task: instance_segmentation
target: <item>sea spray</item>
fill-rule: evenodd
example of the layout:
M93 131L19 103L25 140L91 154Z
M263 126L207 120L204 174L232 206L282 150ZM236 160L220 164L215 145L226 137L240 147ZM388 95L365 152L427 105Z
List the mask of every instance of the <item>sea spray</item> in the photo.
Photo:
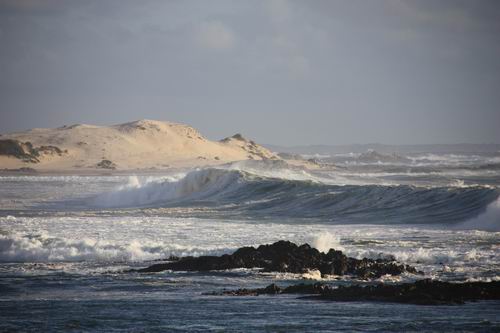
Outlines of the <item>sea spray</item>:
M319 251L327 253L331 249L343 251L344 247L340 243L340 237L337 236L330 232L325 231L314 235L311 244L315 248L319 250Z

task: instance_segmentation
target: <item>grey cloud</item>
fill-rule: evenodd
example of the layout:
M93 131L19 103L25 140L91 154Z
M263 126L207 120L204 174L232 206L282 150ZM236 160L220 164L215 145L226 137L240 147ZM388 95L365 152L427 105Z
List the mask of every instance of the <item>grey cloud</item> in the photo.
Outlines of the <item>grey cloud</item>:
M362 1L179 1L76 1L68 0L16 1L0 0L0 133L32 127L53 126L76 122L112 123L141 118L162 119L189 123L214 139L239 131L261 142L284 144L378 142L387 143L478 142L500 141L500 95L497 90L500 85L500 6L497 1L408 1L398 0Z

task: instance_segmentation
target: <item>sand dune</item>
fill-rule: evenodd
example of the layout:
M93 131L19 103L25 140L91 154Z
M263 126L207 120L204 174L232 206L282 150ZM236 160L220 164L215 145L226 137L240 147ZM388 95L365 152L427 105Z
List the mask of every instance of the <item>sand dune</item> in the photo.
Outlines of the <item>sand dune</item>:
M195 129L187 125L153 120L141 120L112 126L99 126L79 124L50 129L39 128L17 133L0 135L0 169L31 168L42 171L85 170L111 169L122 170L155 169L165 169L175 167L188 167L212 165L242 160L280 159L274 153L238 134L220 141L212 141L205 138Z

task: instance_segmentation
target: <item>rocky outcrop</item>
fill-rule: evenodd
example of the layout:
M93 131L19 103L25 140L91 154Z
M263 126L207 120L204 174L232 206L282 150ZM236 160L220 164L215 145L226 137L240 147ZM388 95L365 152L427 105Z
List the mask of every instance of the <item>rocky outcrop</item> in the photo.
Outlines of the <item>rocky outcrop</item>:
M269 245L262 245L257 248L251 247L240 248L231 255L227 254L220 256L182 257L178 261L156 264L137 271L142 272L158 272L166 270L183 271L199 271L222 270L240 268L261 268L265 271L272 272L306 273L312 270L319 270L322 275L352 275L363 279L376 278L386 275L398 275L405 272L418 273L414 267L395 262L393 258L389 259L358 259L348 257L340 251L330 249L326 254L306 244L300 246L288 241L279 241Z
M365 286L360 286L356 285L352 286L335 288L322 283L308 284L303 283L282 288L273 283L265 288L253 289L240 289L232 291L223 291L211 295L243 296L249 296L287 294L306 294L311 295L303 298L312 299L347 302L350 301L364 301L383 302L404 303L422 305L446 305L463 304L468 301L487 300L500 300L500 281L486 282L453 283L424 279L413 283L409 283L392 285L381 284Z

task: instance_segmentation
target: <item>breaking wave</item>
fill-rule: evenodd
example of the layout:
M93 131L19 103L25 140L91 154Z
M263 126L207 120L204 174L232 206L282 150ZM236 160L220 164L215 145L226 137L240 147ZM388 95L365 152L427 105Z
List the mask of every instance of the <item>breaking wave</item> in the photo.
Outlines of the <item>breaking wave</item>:
M115 191L102 194L91 200L90 205L101 208L158 208L189 207L204 208L213 217L248 217L265 219L272 218L316 218L326 222L357 223L458 223L474 218L486 211L486 207L497 199L499 194L496 188L477 186L458 186L428 188L403 185L332 185L306 175L301 179L287 177L281 178L264 176L241 170L209 168L193 171L178 179L151 180L140 182L134 179L127 185Z
M458 225L457 227L464 229L486 230L489 231L500 231L500 196L495 201L491 203L486 207L486 211L478 216L464 222Z

